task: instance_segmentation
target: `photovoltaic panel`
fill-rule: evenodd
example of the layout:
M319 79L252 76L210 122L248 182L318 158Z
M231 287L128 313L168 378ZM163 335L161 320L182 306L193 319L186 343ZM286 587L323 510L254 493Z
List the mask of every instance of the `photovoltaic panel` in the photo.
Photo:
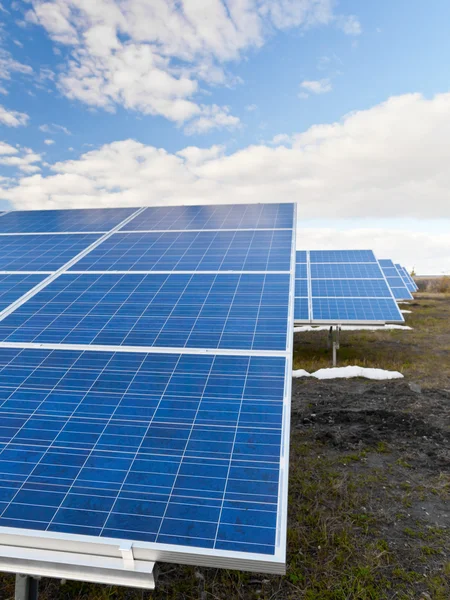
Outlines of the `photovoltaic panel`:
M411 294L394 264L391 260L387 259L380 259L379 263L384 274L391 289L393 295L396 300L404 300L413 298Z
M0 274L0 311L2 311L15 301L26 293L39 283L45 279L46 275L32 274Z
M15 350L2 348L0 352L1 373L0 384L0 526L135 540L204 549L273 554L276 546L279 472L285 371L285 358L82 352Z
M211 275L191 274L171 275L63 274L0 323L0 340L12 342L60 343L129 346L158 346L176 348L219 348L285 350L287 341L287 324L290 275L216 274Z
M110 230L136 211L136 208L117 208L115 209L84 209L62 210L22 211L12 211L0 217L0 233L36 233L41 232L45 233L60 232L106 232Z
M245 205L218 205L196 206L152 207L148 208L124 227L123 231L151 231L186 230L255 229L265 228L269 229L292 228L293 213L294 209L293 204L249 204Z
M99 238L99 235L86 234L80 235L75 234L67 235L41 235L0 235L0 271L55 271Z
M0 328L0 543L20 549L22 536L27 536L26 548L33 551L42 545L55 551L82 552L87 555L112 556L130 542L141 559L283 573L285 562L288 450L294 289L292 241L295 237L294 205L273 205L152 208L138 213L129 232L112 233L134 210L113 218L113 212L63 211L58 215L44 210L43 219L17 214L10 233L35 239L37 244L52 233L56 241L46 254L42 245L33 262L25 240L20 258L23 265L55 271L39 288L4 313ZM72 251L81 233L96 232L97 244L69 270Z
M332 324L337 323L367 323L397 321L402 322L403 318L398 308L390 288L372 251L368 250L349 250L345 251L303 251L296 262L295 321L299 322Z
M93 270L106 271L110 270L175 271L215 271L219 270L252 271L290 271L290 251L292 244L292 230L278 230L262 231L220 231L141 233L118 233L110 237L75 265L73 269L86 271Z
M403 279L403 280L410 291L413 292L418 290L418 286L417 285L409 273L405 268L398 264L395 265Z

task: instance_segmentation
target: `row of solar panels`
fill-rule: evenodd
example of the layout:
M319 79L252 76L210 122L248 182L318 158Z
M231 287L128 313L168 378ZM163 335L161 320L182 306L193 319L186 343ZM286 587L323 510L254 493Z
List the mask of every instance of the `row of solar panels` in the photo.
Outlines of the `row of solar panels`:
M350 324L376 324L394 322L400 322L404 320L396 301L412 299L411 291L416 291L417 287L405 269L389 260L377 260L372 250L349 250L317 251L296 251L295 318L296 323Z

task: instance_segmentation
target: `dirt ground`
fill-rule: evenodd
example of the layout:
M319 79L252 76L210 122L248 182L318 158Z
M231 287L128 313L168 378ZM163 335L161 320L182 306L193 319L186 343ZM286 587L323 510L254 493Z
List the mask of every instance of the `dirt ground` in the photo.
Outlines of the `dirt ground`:
M146 592L69 582L64 586L46 579L41 584L41 600L117 600L208 599L391 600L450 600L450 295L418 294L416 300L403 308L413 312L404 314L411 331L344 332L341 340L340 365L354 364L400 370L406 378L390 381L297 379L293 381L288 536L288 570L284 577L161 564L156 592ZM330 356L326 346L326 333L296 334L294 366L311 371L329 365ZM5 575L0 581L0 600L13 599L13 578Z

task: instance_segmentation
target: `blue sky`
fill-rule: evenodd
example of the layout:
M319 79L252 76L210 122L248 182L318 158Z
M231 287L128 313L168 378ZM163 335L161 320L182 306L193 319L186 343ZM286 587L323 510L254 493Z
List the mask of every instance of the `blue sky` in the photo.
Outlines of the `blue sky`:
M99 0L91 4L76 0L0 0L0 133L0 204L7 208L44 208L105 205L298 200L303 244L371 246L369 229L378 245L375 250L427 273L450 271L450 209L447 138L450 133L450 100L448 79L450 3L436 0L432 10L420 0L364 2L347 0L222 0L173 2L169 0Z

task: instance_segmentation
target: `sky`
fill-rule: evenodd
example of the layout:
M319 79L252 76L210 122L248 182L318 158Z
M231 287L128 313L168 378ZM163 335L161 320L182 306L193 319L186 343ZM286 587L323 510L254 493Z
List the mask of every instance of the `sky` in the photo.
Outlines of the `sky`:
M391 258L420 274L450 273L450 39L448 35L449 0L434 0L432 10L421 0L206 0L0 0L0 210L109 206L291 201L298 203L298 248L372 248L379 258Z

